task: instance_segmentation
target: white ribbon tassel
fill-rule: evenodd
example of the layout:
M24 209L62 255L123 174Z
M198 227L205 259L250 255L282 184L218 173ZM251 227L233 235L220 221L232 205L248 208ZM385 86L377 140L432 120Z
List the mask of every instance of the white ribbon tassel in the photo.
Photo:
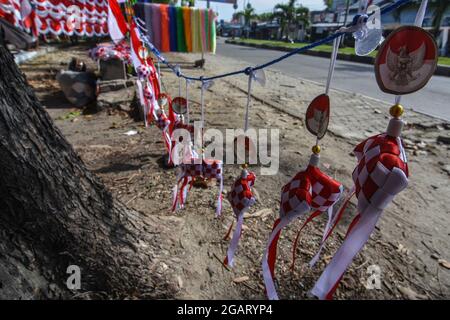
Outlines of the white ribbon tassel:
M336 215L333 215L333 206L331 206L328 210L328 219L327 224L325 228L321 243L317 253L311 260L309 263L310 268L314 267L318 260L327 240L332 229L332 228L340 217L339 216L340 212L345 209L351 197L353 196L354 192L354 187L352 187L349 191L347 195L341 205L339 209L337 210ZM343 188L341 185L341 195L343 191Z
M248 205L240 212L237 218L237 224L230 242L230 245L227 251L227 261L229 266L233 268L233 260L236 250L238 246L241 235L243 222L244 220L244 215L252 205L256 202L254 197L248 200L249 201Z
M320 255L324 246L324 243L327 235L332 225L333 215L333 206L330 206L327 211L328 217L327 223L323 234L321 244L318 251L314 257L313 257L309 263L309 266L312 267L316 264L320 257Z
M227 258L228 266L233 267L234 261L234 257L239 241L241 235L243 222L244 218L244 212L242 212L238 217L236 227L233 234L230 244L230 245L227 251Z
M322 274L312 290L311 293L320 299L324 299L328 298L357 253L361 250L370 237L381 215L382 210L369 206L364 212L360 214L359 219L347 235L344 242L335 255Z
M275 287L274 281L272 277L268 263L268 256L270 248L278 232L279 232L286 226L296 218L310 211L309 205L305 201L302 204L303 207L295 212L281 217L280 221L276 227L275 227L270 235L265 252L264 253L262 263L263 276L265 284L267 295L270 300L278 300L278 296Z
M219 217L221 214L222 208L222 204L223 196L222 198L223 186L223 177L220 177L220 184L218 197L217 202L216 213L216 217Z
M281 219L278 225L274 229L270 235L268 243L265 252L263 256L262 266L263 274L267 296L269 300L279 300L276 290L274 282L268 263L268 255L270 247L277 233L290 223L292 219L285 218Z
M341 36L340 36L336 38L335 37L333 44L333 50L331 54L331 56L329 70L326 85L325 93L328 95L332 78L334 73L337 57L340 42Z

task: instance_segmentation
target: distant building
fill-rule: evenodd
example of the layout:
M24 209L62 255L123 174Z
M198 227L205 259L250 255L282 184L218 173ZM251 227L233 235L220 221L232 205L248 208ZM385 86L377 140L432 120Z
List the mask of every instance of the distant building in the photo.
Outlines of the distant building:
M217 30L219 35L225 37L241 37L243 33L243 25L235 21L231 22L225 22L221 20L218 26L218 30Z
M316 11L311 11L311 40L313 41L328 35L336 30L341 26L352 21L353 17L359 12L359 0L349 0L348 14L347 11L347 0L334 0L330 10ZM395 10L383 15L381 19L385 35L402 25L410 25L414 23L415 18L419 4L406 4ZM444 14L440 29L441 31L438 41L441 56L450 54L450 8L449 6ZM436 3L429 3L423 24L424 28L430 30L432 27L432 23L436 7ZM382 8L388 6L397 0L372 0L372 4Z
M250 36L253 38L260 39L275 40L279 38L280 26L278 22L276 21L272 21L270 22L256 22L252 23Z
M311 41L315 41L322 38L327 36L333 32L341 26L338 22L338 13L335 11L322 10L324 11L311 11L310 14L311 27L311 31L310 38L311 36Z

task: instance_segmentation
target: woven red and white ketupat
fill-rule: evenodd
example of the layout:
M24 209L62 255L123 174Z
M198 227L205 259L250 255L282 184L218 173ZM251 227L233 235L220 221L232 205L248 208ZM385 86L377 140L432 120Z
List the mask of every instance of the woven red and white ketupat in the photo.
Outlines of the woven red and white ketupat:
M356 255L360 251L371 235L383 211L396 195L408 186L408 169L406 155L400 138L392 137L385 134L381 134L369 138L358 145L354 150L358 163L352 175L355 187L355 192L358 202L358 214L349 226L345 240L313 288L312 293L321 299L331 299L345 271Z
M213 159L201 159L196 156L192 156L190 159L186 159L179 165L180 173L177 178L177 183L174 188L173 196L172 209L174 211L183 208L186 201L187 193L191 188L196 177L207 179L215 179L219 182L219 186L216 210L216 216L221 215L222 205L223 177L223 165L222 161Z
M231 205L237 221L236 228L234 232L227 252L227 256L224 261L225 265L233 266L233 259L241 236L244 214L256 201L252 191L252 188L255 182L256 178L254 173L245 169L241 172L241 176L234 183L232 188L227 197ZM231 232L232 224L227 235Z
M277 243L280 236L281 230L296 218L314 209L319 212L329 211L329 220L324 234L327 234L331 219L332 207L339 199L343 190L343 185L325 174L316 166L309 165L305 171L300 172L287 184L282 189L280 207L280 218L275 221L272 232L269 238L266 250L263 257L262 269L268 298L272 300L278 298L273 279L276 259Z

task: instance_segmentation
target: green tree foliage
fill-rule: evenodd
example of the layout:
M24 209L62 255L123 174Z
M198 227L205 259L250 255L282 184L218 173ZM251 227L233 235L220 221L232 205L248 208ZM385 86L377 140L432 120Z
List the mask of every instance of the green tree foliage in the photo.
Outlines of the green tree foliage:
M280 23L281 29L281 37L283 37L285 33L289 28L291 26L295 24L302 24L306 27L309 23L309 9L301 5L297 6L297 0L289 0L288 3L282 3L275 5L274 10L274 16L278 18ZM287 33L286 36L287 39Z
M258 17L255 13L255 10L249 2L246 7L243 11L239 11L235 13L235 18L239 18L242 16L244 17L245 25L245 26L249 26L252 19L254 19Z
M324 0L323 2L327 9L331 9L333 4L333 0Z
M271 12L265 12L267 13L262 13L257 16L257 19L262 22L269 22L273 20L274 18L274 14Z

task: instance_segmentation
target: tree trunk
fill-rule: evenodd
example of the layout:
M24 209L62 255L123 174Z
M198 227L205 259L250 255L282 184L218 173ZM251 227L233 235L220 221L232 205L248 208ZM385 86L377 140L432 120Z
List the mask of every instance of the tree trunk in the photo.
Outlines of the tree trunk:
M155 224L144 221L138 212L129 209L113 198L95 175L88 171L84 164L54 124L35 96L7 49L0 42L0 272L0 298L20 299L43 298L70 298L78 296L89 298L172 298L175 289L165 280L152 275L154 251L160 240ZM78 265L81 270L81 290L73 291L67 288L66 281L69 276L67 269L69 265Z

